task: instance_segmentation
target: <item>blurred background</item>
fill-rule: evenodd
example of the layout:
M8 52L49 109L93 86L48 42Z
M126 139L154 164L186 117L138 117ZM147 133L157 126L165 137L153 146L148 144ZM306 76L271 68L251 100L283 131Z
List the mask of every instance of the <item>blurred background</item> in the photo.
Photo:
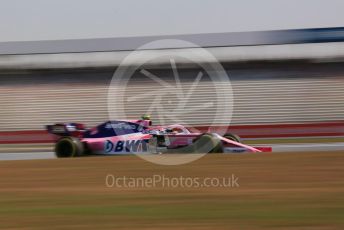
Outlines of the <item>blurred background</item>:
M33 0L24 2L3 0L0 12L1 25L0 60L0 132L43 130L44 125L59 122L80 122L92 126L109 119L107 104L108 89L115 70L121 62L131 51L139 49L141 57L153 59L143 67L166 82L174 82L169 56L193 52L201 47L213 55L222 65L230 78L233 90L234 104L231 125L236 132L247 137L280 136L339 136L343 135L344 93L344 17L340 12L344 5L340 0L318 1L281 1L265 0L257 2L247 1L182 1L164 2L155 0L139 1L65 1L47 1ZM214 108L210 107L184 113L174 109L179 99L172 95L162 99L162 104L166 105L165 112L171 116L177 116L186 123L195 126L206 126L210 124L209 117L213 118ZM176 63L183 88L188 89L201 69L199 65L187 60L181 60ZM186 106L197 106L214 97L214 83L204 76L199 83L199 90L194 93ZM127 95L133 95L162 87L148 82L144 75L135 72L134 82L124 88ZM134 119L147 111L153 98L142 99L124 103L126 118ZM171 42L147 49L140 49L141 45L161 39L177 39L190 42L194 45ZM154 111L150 111L155 124L172 123ZM223 126L229 125L227 118L215 118L212 124ZM297 126L292 133L286 124L309 124L309 126ZM244 125L260 125L254 133L251 128ZM156 59L157 55L168 57L164 59ZM211 63L211 59L202 61Z

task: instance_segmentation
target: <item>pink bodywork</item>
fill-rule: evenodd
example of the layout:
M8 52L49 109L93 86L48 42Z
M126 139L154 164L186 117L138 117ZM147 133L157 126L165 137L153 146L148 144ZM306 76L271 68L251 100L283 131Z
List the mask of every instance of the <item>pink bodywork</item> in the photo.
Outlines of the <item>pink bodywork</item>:
M182 125L158 126L151 126L151 121L139 120L129 120L129 122L141 124L142 126L146 127L150 130L162 131L168 128L179 128L185 131L183 133L175 134L165 134L169 139L171 144L169 146L171 148L190 145L195 138L199 137L203 133L192 133ZM106 141L110 141L113 143L117 143L118 141L141 140L149 140L153 136L152 134L138 133L133 133L133 134L117 136L102 138L80 138L81 142L86 142L90 149L96 153L104 153L104 144ZM273 148L269 147L253 147L240 143L234 141L223 137L219 135L216 136L222 141L224 148L238 148L246 150L247 152L251 152L255 153L260 152L271 152Z

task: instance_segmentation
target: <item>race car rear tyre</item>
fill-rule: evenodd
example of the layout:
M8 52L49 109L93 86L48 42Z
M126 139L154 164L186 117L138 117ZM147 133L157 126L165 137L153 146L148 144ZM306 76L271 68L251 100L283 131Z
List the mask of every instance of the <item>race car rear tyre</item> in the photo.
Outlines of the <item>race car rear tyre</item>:
M238 135L230 133L226 133L223 137L233 141L235 141L239 143L241 143L241 139Z
M58 158L78 157L84 155L85 151L84 145L81 143L79 139L72 137L64 137L59 140L58 141L55 146L55 153Z

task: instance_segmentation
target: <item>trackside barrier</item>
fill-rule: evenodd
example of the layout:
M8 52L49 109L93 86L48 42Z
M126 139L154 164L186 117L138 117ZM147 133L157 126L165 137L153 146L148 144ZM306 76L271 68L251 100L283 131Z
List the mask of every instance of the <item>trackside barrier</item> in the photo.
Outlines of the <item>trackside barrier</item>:
M294 124L278 124L256 125L239 125L229 126L228 132L237 134L243 138L282 138L305 137L325 137L344 136L344 120L339 122L314 123ZM202 127L198 127L199 130L203 132L209 129L209 127L204 126ZM214 126L210 129L213 133L222 128Z
M282 138L305 137L325 137L344 136L344 120L339 122L312 123L300 124L277 124L255 125L239 125L229 126L228 132L234 133L244 138ZM54 142L54 136L43 130L32 130L30 131L6 131L0 132L0 144L29 144L52 143ZM209 130L215 132L219 130L223 130L224 126L199 126L194 128L196 128L202 132L206 132Z

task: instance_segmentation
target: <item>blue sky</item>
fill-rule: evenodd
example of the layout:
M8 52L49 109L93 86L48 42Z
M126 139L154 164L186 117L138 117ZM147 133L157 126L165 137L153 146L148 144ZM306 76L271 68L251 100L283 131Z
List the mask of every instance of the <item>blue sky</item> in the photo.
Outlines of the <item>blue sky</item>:
M158 35L203 33L281 29L324 27L344 26L344 0L338 0L0 0L0 41L48 40L63 39L95 38L100 37L116 37Z

